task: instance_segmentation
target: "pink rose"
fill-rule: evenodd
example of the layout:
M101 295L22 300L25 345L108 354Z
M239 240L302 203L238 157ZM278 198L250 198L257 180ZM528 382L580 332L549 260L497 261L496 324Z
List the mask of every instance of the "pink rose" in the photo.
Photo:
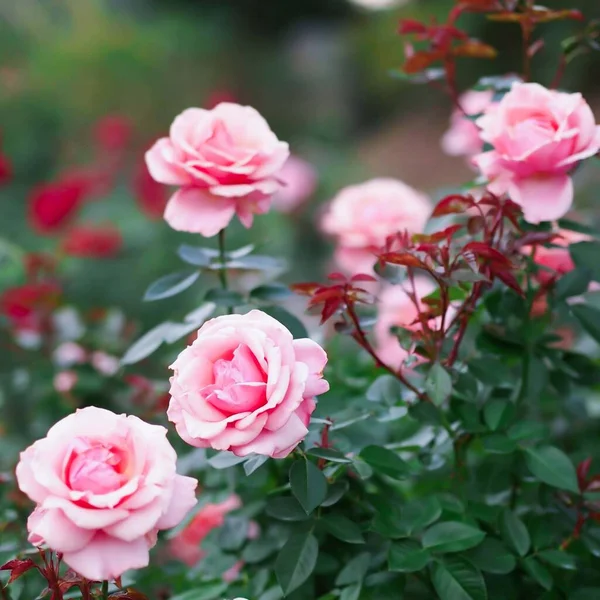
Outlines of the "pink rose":
M55 390L59 393L66 394L70 393L75 386L78 380L78 377L76 372L69 370L65 370L67 371L62 371L56 374L53 379L53 385Z
M536 83L516 83L500 102L489 107L477 123L481 130L481 138L493 147L492 151L481 153L473 158L474 163L489 181L488 190L497 195L508 193L513 201L522 207L525 219L531 223L556 220L565 215L571 206L573 199L573 183L569 174L582 159L595 155L600 150L600 127L596 125L592 111L580 94L571 94L550 90Z
M464 115L462 111L456 109L452 112L450 127L442 139L442 148L446 154L453 156L471 156L482 151L483 145L478 126L471 120ZM493 100L494 94L492 90L480 91L471 90L463 94L459 100L461 106L467 115L472 116L480 115L489 107Z
M278 140L262 116L253 108L230 103L221 103L211 110L191 108L180 114L171 125L169 137L159 139L146 154L146 162L150 173L155 180L164 184L180 186L179 190L172 196L165 210L165 220L176 230L198 233L206 237L211 237L227 226L236 213L245 228L251 226L254 214L261 214L268 211L271 196L279 190L278 174L289 155L288 144Z
M417 322L419 314L416 306L403 287L399 286L389 286L380 294L378 308L378 318L373 330L376 342L376 350L379 357L387 364L395 368L399 368L409 355L409 351L402 347L397 336L391 332L392 327L399 327L413 332L422 330L421 322ZM426 277L418 276L414 278L418 309L425 312L428 308L420 300L432 293L436 288L435 283ZM441 317L430 322L430 327L435 330L441 326ZM406 287L412 291L411 286Z
M313 166L308 162L296 156L291 155L280 172L278 179L282 182L282 187L273 198L273 207L277 210L284 213L292 212L308 199L315 191L317 184L317 175Z
M316 343L309 339L293 339L292 335L281 323L259 310L253 310L247 314L220 316L205 323L199 331L196 340L180 354L171 367L175 372L171 380L171 400L167 414L180 436L190 445L231 451L239 457L254 453L280 458L287 456L306 436L310 416L315 408L315 397L326 392L330 387L321 375L327 361L326 352Z
M64 342L55 349L53 356L53 361L60 367L69 367L76 364L81 364L85 362L88 357L84 348L75 342Z
M205 552L200 547L203 540L212 530L223 526L225 518L228 513L241 507L241 500L237 495L232 495L223 502L214 504L207 504L200 509L182 531L170 540L169 547L171 555L192 567L205 556Z
M386 242L387 237L401 231L419 233L423 231L432 209L429 198L400 181L387 178L379 178L357 185L346 187L334 198L322 220L322 227L325 233L336 236L338 244L335 255L336 260L340 267L349 273L372 272L376 259L374 255Z
M89 407L77 411L55 424L45 437L22 452L16 471L19 488L38 505L28 519L29 541L36 546L45 545L63 554L65 562L79 574L91 580L112 580L128 570L148 566L150 549L155 545L158 531L176 526L196 503L195 492L196 480L176 474L176 453L166 438L166 428L148 424L133 416L117 415L107 410Z
M579 233L565 230L561 230L558 235L551 243L553 247L537 246L535 250L535 262L538 266L544 267L537 272L537 279L543 284L547 284L552 280L565 274L573 270L575 266L569 250L569 246L576 243L590 240L589 236Z

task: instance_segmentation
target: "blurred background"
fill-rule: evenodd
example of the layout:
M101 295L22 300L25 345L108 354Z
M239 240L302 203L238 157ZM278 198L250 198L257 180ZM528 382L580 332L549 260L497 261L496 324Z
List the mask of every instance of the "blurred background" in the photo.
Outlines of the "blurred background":
M30 252L49 251L59 258L65 301L94 318L115 306L129 329L111 347L117 357L131 340L163 319L177 319L200 303L203 291L196 287L172 300L142 303L143 292L156 278L183 267L175 252L180 243L212 245L213 241L171 231L160 216L170 191L150 180L143 163L144 150L158 137L165 134L174 116L189 106L210 107L225 99L254 106L263 114L280 139L289 141L293 152L313 174L302 202L290 210L276 210L257 218L251 233L236 225L228 243L231 248L258 241L262 252L291 259L287 282L321 278L329 263L331 248L316 226L320 208L343 186L377 176L394 176L436 197L474 177L462 159L444 156L439 141L447 127L451 108L447 98L429 87L412 85L392 74L403 64L403 43L397 33L399 18L444 20L454 2L443 0L0 0L0 248L3 258L0 292L25 281L23 258ZM475 14L462 23L471 34L499 48L499 57L493 61L461 60L460 89L470 88L481 76L519 71L521 53L519 28L512 24L494 24ZM561 41L581 29L580 23L569 21L543 25L537 30L547 44L534 60L534 78L549 85L557 69ZM579 57L569 66L562 85L567 89L581 90L600 116L600 52ZM94 245L79 238L65 242L65 232L54 225L63 217L55 213L60 203L77 202L85 195L76 219L81 226L106 228L110 233ZM17 376L24 357L13 352L9 339L2 354L4 389L10 396L30 396L26 381ZM593 182L599 182L598 166L579 173L579 207L595 202ZM547 0L551 8L580 8L588 20L600 17L599 0ZM165 363L153 375L166 381Z

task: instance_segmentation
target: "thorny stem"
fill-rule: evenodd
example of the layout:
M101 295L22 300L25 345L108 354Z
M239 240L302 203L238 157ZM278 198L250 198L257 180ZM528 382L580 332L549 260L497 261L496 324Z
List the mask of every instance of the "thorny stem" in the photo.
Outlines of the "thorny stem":
M109 584L108 580L104 580L102 583L102 600L108 600L108 588Z
M560 546L560 551L565 551L569 547L571 543L579 538L582 530L587 520L581 511L581 507L578 505L577 512L577 520L575 525L573 531L570 536L563 541Z
M228 285L226 263L226 254L225 235L226 229L224 228L218 232L219 254L220 267L219 272L219 277L222 289L224 290L228 290ZM233 314L233 309L230 305L228 308L228 314Z
M355 329L355 338L362 348L368 352L371 357L375 360L376 364L398 379L402 384L416 394L419 399L423 401L429 401L427 395L421 392L405 378L400 370L397 371L382 361L374 350L360 324L360 321L356 313L352 301L346 301L346 311Z
M330 425L326 423L322 432L321 437L320 448L329 448L329 433ZM317 466L322 471L325 466L327 460L323 458L319 458Z

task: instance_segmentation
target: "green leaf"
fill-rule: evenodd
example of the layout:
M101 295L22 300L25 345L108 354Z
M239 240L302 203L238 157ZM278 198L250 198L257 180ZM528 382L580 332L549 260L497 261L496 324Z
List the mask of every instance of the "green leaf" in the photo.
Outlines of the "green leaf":
M321 504L322 507L328 507L332 506L338 502L345 494L348 490L349 486L348 482L344 480L345 481L340 481L330 484L328 488L328 494L325 500Z
M202 267L208 267L211 263L211 261L219 256L219 252L217 250L208 248L196 247L184 244L179 247L177 252L180 258L185 262L192 265Z
M545 566L532 557L527 557L522 563L524 568L530 576L542 586L545 590L551 590L553 586L553 579L551 574Z
M387 374L379 376L371 385L366 392L366 399L372 402L377 402L393 406L397 404L402 397L402 385L397 378L390 375Z
M516 551L521 556L525 556L531 547L531 541L529 533L525 525L519 517L510 510L506 508L503 512L500 518L500 529L502 536Z
M369 553L361 553L350 560L338 575L335 581L336 586L343 586L362 582L369 568L371 558Z
M353 585L346 587L342 590L338 600L358 600L360 596L362 587L360 583L358 583Z
M494 574L507 574L512 572L516 567L517 562L515 558L508 550L505 545L496 539L487 536L480 545L466 552L465 557L476 567L482 571Z
M219 306L232 307L240 306L245 304L245 300L241 294L237 292L229 290L225 290L220 288L214 288L207 291L205 295L205 301L209 301Z
M353 544L360 544L364 543L364 538L360 529L353 521L339 514L331 514L321 519L321 522L327 531L333 536L342 541Z
M206 582L201 586L177 595L171 597L171 600L214 600L222 598L222 594L228 587L228 583L221 581L217 581L213 582Z
M234 517L228 516L219 532L218 539L218 543L221 548L228 551L238 551L246 540L249 526L249 521L244 517Z
M577 268L563 275L557 282L555 286L555 295L558 300L564 300L571 297L581 295L587 291L592 275L590 270L586 268Z
M410 540L405 540L392 543L389 550L388 557L389 570L395 572L408 573L422 570L426 567L430 560L430 555L428 551L423 549L417 542Z
M401 510L401 520L399 526L405 530L408 536L424 528L438 520L442 514L442 508L438 499L434 496L427 496L413 501L405 505Z
M578 494L579 490L577 477L575 468L569 458L560 449L550 446L538 448L529 448L525 450L525 457L527 466L534 476L541 481L551 486Z
M459 552L476 546L482 542L486 534L482 531L470 525L464 523L452 521L438 523L434 525L423 534L422 541L423 547L432 551L441 553L452 552Z
M268 461L268 456L259 455L250 456L244 463L243 466L246 476L250 476L252 474L263 465Z
M289 477L292 492L308 515L326 499L328 490L326 478L313 462L302 459L295 462L291 467Z
M258 286L250 291L250 297L253 299L268 302L277 302L282 301L290 297L292 294L291 290L286 285L275 283L271 283Z
M425 381L425 391L434 403L439 406L449 397L452 391L452 379L449 373L439 363L435 363L430 369Z
M229 269L254 270L267 272L280 273L286 270L287 264L285 260L283 259L262 255L254 255L251 254L231 259L226 262L225 267ZM229 253L230 258L233 253Z
M342 454L342 453L337 450L329 448L311 448L307 453L308 455L317 457L318 458L322 458L330 462L350 464L353 461Z
M360 457L377 472L396 479L402 479L408 474L409 470L408 466L396 453L381 446L372 445L363 449L360 453Z
M199 271L190 271L189 270L170 274L163 277L152 283L147 290L144 296L144 301L154 301L174 296L184 291L190 287L196 282L200 275Z
M310 576L314 570L317 560L319 552L319 547L318 542L312 533L306 532L292 535L286 543L278 555L275 564L275 574L285 596L287 596L305 582Z
M442 561L436 562L431 569L431 579L434 587L441 600L487 600L488 596L484 579L479 571L465 560L457 557L447 557Z
M579 321L588 334L598 342L600 342L600 311L584 304L575 304L570 307L573 314Z
M508 429L508 437L516 442L525 440L532 441L545 439L548 435L548 429L544 424L533 421L523 420L525 421L519 421Z
M514 441L505 435L501 434L492 434L482 438L483 445L487 453L492 454L509 454L517 450L517 446Z
M266 507L266 513L273 518L284 521L304 521L308 519L308 516L296 499L292 497L281 497L268 500Z
M211 467L217 469L226 469L241 463L247 460L247 457L239 457L231 452L222 451L208 459L208 462Z
M303 323L296 317L284 309L278 306L272 306L268 307L263 307L261 310L277 320L288 329L296 339L309 337L306 329Z
M267 537L263 536L255 540L250 541L245 547L241 555L243 561L248 564L257 564L273 554L278 550L280 544L278 540L272 537Z
M600 265L597 257L600 256L600 245L598 242L586 241L581 242L569 245L569 251L574 263L576 267L589 270L594 280L598 280L600 277Z
M537 556L546 562L556 567L567 570L577 570L577 562L576 557L561 550L555 549L550 549L539 552Z
M485 405L484 410L484 419L490 430L494 431L506 427L512 418L515 412L515 407L513 403L503 400L492 400Z

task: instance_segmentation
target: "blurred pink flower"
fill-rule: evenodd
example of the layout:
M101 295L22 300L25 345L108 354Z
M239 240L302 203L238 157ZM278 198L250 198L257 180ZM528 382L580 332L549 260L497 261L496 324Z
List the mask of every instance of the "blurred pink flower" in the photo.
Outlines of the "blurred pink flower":
M493 149L473 157L473 162L488 180L487 189L497 195L508 193L511 199L522 208L526 221L534 223L557 220L566 214L572 205L574 192L570 173L580 161L596 154L600 149L600 129L588 104L579 93L572 94L549 90L536 83L515 83L509 93L499 102L490 106L477 122L483 140L491 145Z
M76 364L80 364L86 361L86 352L84 348L75 342L64 342L55 349L53 355L54 362L60 367L69 367Z
M251 227L254 215L268 212L272 195L279 191L278 174L289 155L288 144L278 140L263 117L253 108L230 103L221 103L211 110L191 108L180 114L171 125L169 137L160 138L145 155L148 168L153 178L161 183L181 187L170 199L165 212L165 220L176 230L199 233L207 238L215 235L226 226L236 214L245 227Z
M395 179L377 178L358 185L354 185L344 188L332 201L322 219L321 225L324 232L335 237L337 241L335 258L340 267L350 274L363 273L371 273L376 260L375 253L383 247L388 237L399 232L422 233L432 210L430 200L426 195Z
M292 155L287 161L280 172L278 178L282 184L281 188L273 197L272 203L274 208L279 211L285 213L289 213L295 210L313 195L317 186L317 173L313 166L308 162L296 156Z
M119 370L120 363L118 358L101 351L95 351L91 357L91 365L100 373L109 377L115 374Z
M546 284L555 279L573 270L575 265L571 257L569 248L571 244L590 240L590 237L584 234L565 230L559 230L559 236L552 240L552 247L537 246L535 250L535 263L542 268L538 272L536 276L541 283Z
M469 157L482 151L483 147L483 142L480 136L480 131L475 122L466 117L461 110L455 109L451 116L450 127L441 140L443 151L452 156L465 156ZM466 114L473 117L482 114L491 105L494 95L493 91L489 90L483 91L471 91L465 93L460 97L459 102Z
M61 371L54 376L53 383L54 387L57 392L65 394L70 392L76 384L78 378L77 374L73 371Z

